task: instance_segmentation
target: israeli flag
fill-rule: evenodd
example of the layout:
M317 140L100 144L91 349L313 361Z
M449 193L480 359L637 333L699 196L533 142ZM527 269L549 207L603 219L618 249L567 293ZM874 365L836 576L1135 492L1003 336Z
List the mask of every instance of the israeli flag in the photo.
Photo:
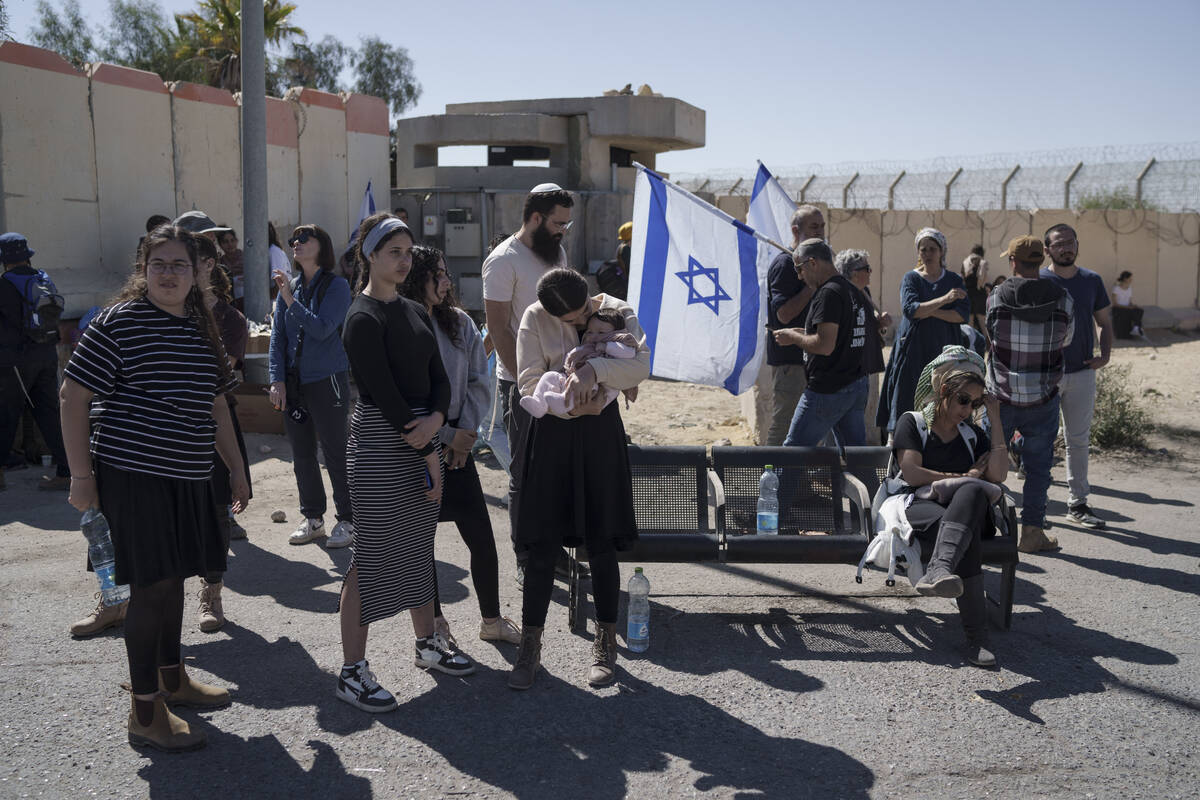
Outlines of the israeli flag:
M369 216L376 213L376 208L372 190L372 181L369 180L362 199L360 205L358 220L354 228L351 232L350 237L344 252L348 252L353 246L357 236L359 225Z
M798 206L785 191L778 181L759 160L758 167L747 214L747 224L764 236L785 244L792 241L791 228L792 215Z
M629 299L648 338L652 375L706 385L720 386L737 395L754 385L765 347L763 331L767 321L766 284L768 259L758 257L760 248L768 248L751 228L639 164L635 188Z

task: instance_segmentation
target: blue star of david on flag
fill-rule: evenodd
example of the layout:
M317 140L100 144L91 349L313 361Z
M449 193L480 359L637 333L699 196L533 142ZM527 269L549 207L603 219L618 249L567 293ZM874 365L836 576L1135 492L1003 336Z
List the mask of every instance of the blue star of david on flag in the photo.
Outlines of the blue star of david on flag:
M697 304L703 304L710 308L714 314L719 316L720 312L719 303L724 300L733 300L719 282L717 269L705 267L693 257L689 256L688 270L674 273L688 286L688 305ZM701 294L696 285L696 279L704 275L711 281L713 290L712 294L708 295Z

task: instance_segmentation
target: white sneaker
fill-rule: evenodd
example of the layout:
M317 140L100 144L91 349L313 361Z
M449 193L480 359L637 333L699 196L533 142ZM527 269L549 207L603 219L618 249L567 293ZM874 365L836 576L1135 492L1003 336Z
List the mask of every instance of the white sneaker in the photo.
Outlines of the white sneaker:
M417 639L416 646L415 665L426 670L432 669L453 675L468 675L476 671L476 665L454 645L450 643L438 632L425 639Z
M353 542L354 528L352 523L339 521L334 527L325 543L325 548L342 548L351 545Z
M353 665L343 667L340 673L336 693L338 698L362 710L374 713L389 712L397 707L397 702L392 694L378 684L365 659Z
M300 545L305 544L317 538L326 536L323 519L317 518L308 518L288 537L289 544L296 545Z

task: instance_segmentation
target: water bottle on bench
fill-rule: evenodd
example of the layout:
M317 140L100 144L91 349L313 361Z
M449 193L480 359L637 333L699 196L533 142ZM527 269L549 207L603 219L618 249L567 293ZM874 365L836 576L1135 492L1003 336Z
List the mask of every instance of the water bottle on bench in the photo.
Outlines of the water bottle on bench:
M772 466L767 464L760 478L760 492L757 504L757 534L778 535L779 504L778 499L779 479Z

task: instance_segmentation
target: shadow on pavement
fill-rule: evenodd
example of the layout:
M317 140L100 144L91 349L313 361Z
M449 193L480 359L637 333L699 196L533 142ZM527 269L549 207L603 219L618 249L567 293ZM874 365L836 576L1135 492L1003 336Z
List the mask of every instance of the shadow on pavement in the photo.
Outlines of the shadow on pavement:
M328 570L303 561L288 559L255 545L252 539L233 541L224 582L233 591L251 597L270 596L278 603L289 608L318 613L336 613L342 578L349 566L351 555L349 548L326 550L339 575L332 575ZM303 547L322 547L311 542Z

